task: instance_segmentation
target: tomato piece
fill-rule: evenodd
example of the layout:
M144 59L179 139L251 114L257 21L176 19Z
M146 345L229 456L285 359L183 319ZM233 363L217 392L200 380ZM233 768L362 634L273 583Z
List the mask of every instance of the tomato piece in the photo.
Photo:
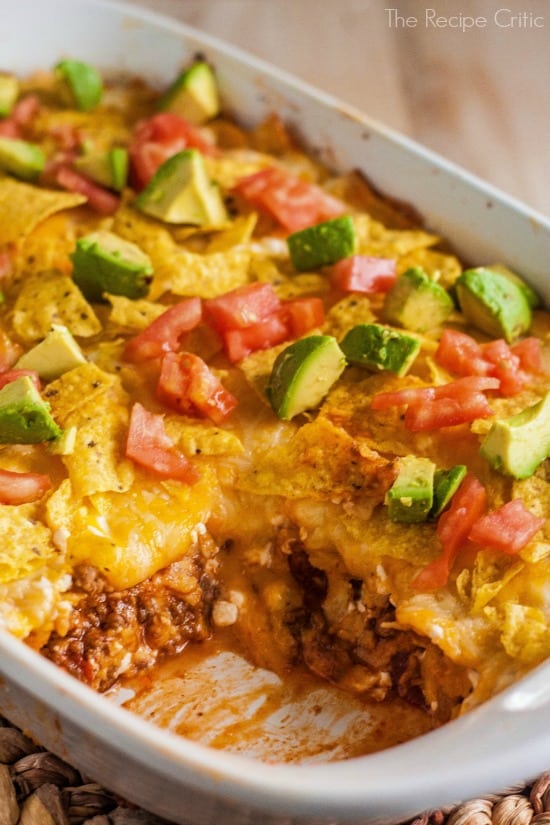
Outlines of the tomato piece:
M38 374L35 370L25 369L12 369L4 372L0 372L0 389L9 383L23 377L29 377L35 386L40 392L41 388L41 382Z
M436 360L447 370L459 376L480 375L490 375L491 365L484 357L481 346L474 338L467 334L457 330L445 329L442 334L435 355Z
M231 363L236 363L242 360L254 351L262 350L283 342L291 337L288 325L283 312L274 313L252 325L241 329L230 329L222 333L222 340L227 357Z
M469 539L476 544L495 549L508 554L515 554L528 544L545 523L545 519L537 517L525 508L522 499L514 499L484 515L473 524L469 534Z
M79 193L86 197L90 207L102 215L111 215L116 212L120 204L120 197L114 194L105 188L97 184L84 175L67 165L61 164L55 171L54 175L56 183L63 188L69 191Z
M136 127L129 146L129 153L133 182L137 189L142 189L149 181L160 165L170 157L186 148L193 147L207 155L217 154L217 148L212 144L208 142L199 129L177 114L166 112L162 112L140 122Z
M468 543L470 533L474 524L484 515L487 507L487 494L485 488L472 473L468 473L455 494L448 509L442 513L438 521L436 531L442 545L442 554L421 570L412 581L412 586L418 590L433 590L446 585L453 563L458 554Z
M321 187L303 180L278 167L268 167L239 180L232 190L254 207L267 213L291 233L345 213L346 207L342 202L326 193Z
M512 345L511 350L513 354L519 358L520 367L527 373L536 375L546 373L543 357L541 340L535 337L528 337Z
M123 358L133 363L139 363L151 359L159 357L165 353L178 351L180 344L180 340L183 335L198 326L202 319L202 303L200 298L194 297L180 302L170 307L143 330L127 342L124 349Z
M0 136L10 138L16 139L21 137L21 130L17 123L8 117L0 120Z
M220 296L204 301L204 312L206 320L220 333L233 329L239 329L251 326L280 309L281 303L271 284L258 282L238 287Z
M139 465L158 476L162 478L176 479L188 484L194 483L199 477L198 473L186 456L176 450L173 442L166 432L163 416L147 410L137 401L132 407L126 446L126 456Z
M202 359L193 353L185 352L181 353L168 353L162 358L161 371L156 390L157 396L161 401L182 414L207 417L215 423L220 424L230 415L237 405L237 400L223 385L219 379Z
M41 498L53 486L48 475L37 473L14 472L8 470L0 469L0 503L11 505L15 505L32 502Z
M16 102L9 116L12 121L19 126L24 126L29 125L36 116L40 108L40 99L36 94L32 93L25 96Z
M298 338L323 324L325 319L325 311L322 299L317 297L306 297L289 300L284 303L284 311L288 319L288 324L291 337Z
M394 259L373 257L362 255L354 255L337 262L329 268L329 275L332 286L337 289L344 292L356 292L370 294L387 292L396 280L396 263Z

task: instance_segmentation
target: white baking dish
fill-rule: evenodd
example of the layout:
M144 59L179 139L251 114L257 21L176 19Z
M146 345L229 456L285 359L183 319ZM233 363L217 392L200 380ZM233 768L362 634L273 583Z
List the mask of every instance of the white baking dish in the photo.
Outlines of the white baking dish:
M131 800L168 819L193 825L216 825L314 823L376 823L398 821L427 808L449 804L531 778L550 766L550 681L547 665L470 714L426 736L374 755L334 763L302 765L271 764L211 749L161 730L89 690L9 636L0 634L0 712L92 777ZM215 64L226 104L245 121L254 122L276 109L326 161L340 169L361 168L380 190L415 204L430 227L448 237L463 256L477 262L500 260L523 273L550 303L550 224L546 219L438 157L349 108L266 65L174 21L125 6L90 0L0 0L0 51L2 66L20 72L51 66L63 55L86 59L100 67L141 74L162 84L199 50Z

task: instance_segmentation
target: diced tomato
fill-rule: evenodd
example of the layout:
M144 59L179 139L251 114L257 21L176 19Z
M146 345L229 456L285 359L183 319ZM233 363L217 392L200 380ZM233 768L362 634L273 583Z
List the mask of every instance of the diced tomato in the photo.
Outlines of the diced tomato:
M435 355L436 360L449 371L459 376L480 375L489 375L492 367L491 363L484 358L481 346L472 336L457 330L445 329L442 334Z
M0 503L11 505L15 505L32 502L41 498L52 486L50 478L46 474L16 472L0 469Z
M133 363L138 363L158 357L168 352L174 352L179 349L182 336L199 325L202 319L202 303L200 298L193 297L180 302L170 307L143 330L126 343L124 351L124 358Z
M283 308L288 320L288 324L291 337L298 338L323 324L325 319L325 311L322 299L317 297L306 297L289 300L284 303Z
M545 373L545 367L543 357L541 339L534 337L528 337L512 345L511 350L514 355L518 357L521 369L530 374L536 375Z
M354 255L337 262L329 268L329 275L332 286L337 289L344 292L354 292L370 294L387 292L396 280L396 263L394 259L373 257L362 255Z
M132 408L126 446L126 456L138 464L161 478L169 478L179 480L187 484L192 484L198 479L199 475L197 471L189 461L186 456L176 450L173 442L166 432L163 416L147 410L137 401Z
M498 550L507 554L515 554L525 547L529 542L544 525L546 519L537 517L526 509L521 499L514 499L484 515L475 522L471 528L468 539L476 544Z
M221 334L227 330L249 327L280 309L281 303L271 284L267 283L252 283L237 288L215 298L209 299L204 302L204 311L205 319Z
M180 353L168 353L162 358L161 371L157 386L157 397L166 404L184 415L207 417L217 424L221 423L227 418L237 405L237 399L224 387L219 379L199 356L192 353L184 352Z
M221 336L226 354L230 362L237 363L253 352L274 346L290 338L289 328L283 312L272 313L272 314L252 325L247 328L226 330Z
M41 391L41 382L38 374L35 370L25 369L12 369L4 372L0 372L0 389L6 385L22 377L29 377L37 389Z
M12 138L16 139L21 137L21 130L17 123L9 117L0 120L0 136L5 137Z
M55 180L57 184L63 188L73 192L79 193L86 197L91 208L103 215L110 215L117 211L120 204L120 197L94 182L84 175L67 165L60 165L55 172Z
M445 585L448 579L451 568L458 554L467 545L471 528L485 513L487 506L487 494L485 488L472 473L468 473L455 494L448 509L441 514L437 526L437 534L442 544L442 551L441 555L421 570L413 580L412 585L417 590L433 590Z
M24 126L29 125L36 116L40 108L40 100L36 94L28 94L16 102L9 116L11 120L19 126Z
M269 214L291 233L315 224L344 214L346 207L342 202L326 193L321 187L303 180L278 167L269 167L239 180L234 188L234 192L256 208Z
M214 145L207 141L199 129L177 114L166 112L162 112L140 122L136 127L129 148L133 184L138 189L142 189L149 181L160 165L170 157L186 148L195 148L207 155L217 155L217 149Z

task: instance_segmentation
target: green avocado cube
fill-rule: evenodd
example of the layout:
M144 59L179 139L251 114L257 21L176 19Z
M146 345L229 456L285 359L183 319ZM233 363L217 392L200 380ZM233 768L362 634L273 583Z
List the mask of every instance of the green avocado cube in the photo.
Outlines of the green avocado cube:
M388 515L391 521L402 523L420 523L428 520L433 504L435 464L427 458L409 455L399 459L399 468L397 477L387 494Z
M24 444L41 443L59 437L62 432L50 414L50 405L44 401L32 380L26 376L17 379L5 385L0 391L0 443L9 444Z
M504 265L499 263L495 263L485 268L495 271L506 277L518 286L522 291L531 309L535 309L541 306L542 301L538 294L523 278Z
M7 117L11 112L19 94L19 82L15 75L7 73L0 73L0 117Z
M455 288L460 308L469 323L492 338L503 338L509 343L513 343L516 339L529 330L533 318L529 300L522 286L506 275L494 269L479 267L463 271L455 283Z
M401 376L405 375L420 351L420 341L416 338L381 324L369 323L371 324L358 324L348 331L340 344L341 348L349 363L375 371L387 370Z
M172 156L161 165L147 185L137 197L134 202L135 207L146 214L170 224L186 224L202 226L220 226L227 222L228 216L218 185L209 178L201 153L195 149L186 149Z
M332 386L338 380L346 365L346 359L335 338L331 336L311 335L294 342L280 352L275 361L266 391L267 396L274 411L280 419L289 420L302 413L318 406Z
M385 321L415 332L422 333L440 326L454 310L454 303L447 291L440 285L434 281L419 267L412 267L399 276L385 297L382 313Z
M433 505L430 514L430 518L436 518L443 512L450 502L464 478L467 472L467 465L456 465L448 469L436 469L434 479L434 490Z
M350 256L355 252L357 242L355 228L351 216L343 215L290 234L287 239L287 244L293 266L298 271L314 270Z
M159 102L159 109L163 111L169 111L181 116L191 123L197 125L201 125L219 114L220 106L217 82L212 68L206 61L197 61L183 71L170 86Z
M20 139L4 137L0 136L0 169L14 176L26 181L33 181L40 175L44 168L46 159L43 150L38 146L34 144Z
M529 478L544 460L550 456L550 393L547 393L541 400L507 419L496 419L481 444L480 453L495 470L516 479Z
M62 97L68 106L73 106L82 111L90 111L101 102L103 91L102 77L96 68L83 61L71 59L66 59L57 63L55 70L59 84L59 90Z
M17 369L27 369L36 371L41 379L45 381L51 381L68 371L86 362L85 358L78 344L67 327L60 325L53 325L45 338L21 356L15 365Z
M71 256L73 264L73 279L88 301L99 302L105 301L104 294L123 295L132 299L145 297L148 293L153 274L153 269L150 258L137 245L106 230L98 230L79 239Z
M101 185L119 192L123 190L127 182L129 164L128 151L122 147L116 147L104 152L86 152L81 156L75 159L74 166L85 175Z

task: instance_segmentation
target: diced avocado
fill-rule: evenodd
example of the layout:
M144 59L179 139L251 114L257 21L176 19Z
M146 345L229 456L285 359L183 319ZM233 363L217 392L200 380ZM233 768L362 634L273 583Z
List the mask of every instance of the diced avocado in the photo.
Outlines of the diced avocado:
M542 304L540 297L534 289L522 278L503 264L495 263L487 267L487 269L498 272L506 277L518 286L523 291L531 309L536 309Z
M19 443L41 443L61 436L61 430L50 414L50 406L43 400L34 383L29 377L25 376L17 379L5 385L0 391L0 443L14 444Z
M275 361L271 374L266 393L273 409L279 418L288 420L305 411L317 407L332 386L341 375L346 365L345 357L334 336L312 335L294 342L280 352Z
M373 370L387 370L401 376L405 375L420 350L420 344L419 340L382 324L369 323L371 324L358 324L348 331L340 345L348 362L363 367Z
M197 61L181 73L171 85L159 103L159 109L172 112L181 116L195 125L201 125L214 117L219 113L220 107L217 83L212 67L206 61Z
M464 478L467 472L467 465L456 465L448 469L436 469L434 479L434 493L432 509L429 516L436 519L444 510L450 502Z
M287 243L292 263L296 271L303 271L314 270L350 256L355 252L356 244L356 235L352 217L344 215L323 222L293 233L288 236Z
M37 178L45 167L45 155L42 149L38 146L34 144L20 139L4 137L0 136L0 169L1 169L25 181L31 181Z
M96 68L83 61L71 59L65 59L56 64L55 70L60 84L60 93L69 106L73 106L82 111L89 111L97 106L101 100L103 92L103 85L101 76Z
M455 284L456 292L461 311L472 325L492 338L504 338L508 343L512 343L530 328L532 317L531 308L523 288L505 275L493 269L481 267L466 270L460 275Z
M5 117L10 114L19 94L19 82L16 76L8 73L0 73L0 117Z
M550 455L550 393L548 393L540 401L509 418L495 420L480 447L481 454L495 470L518 479L526 478L532 475L540 464Z
M73 262L73 279L87 299L94 302L105 301L104 293L123 295L132 299L146 297L153 274L153 268L149 257L137 245L106 230L99 230L78 239L74 252L70 256Z
M101 185L117 191L122 191L127 183L129 161L128 152L124 147L116 147L104 152L86 153L74 160L74 166L84 174Z
M144 213L168 223L215 226L224 224L229 219L217 184L210 179L206 170L203 157L197 149L187 149L172 156L161 165L151 180L135 200L134 205Z
M419 267L412 267L399 276L385 298L383 309L384 320L409 330L421 333L438 327L447 319L454 309L454 304L448 292L440 285L434 281Z
M398 475L387 494L388 514L391 521L403 523L419 523L427 520L433 504L435 464L427 458L410 455L400 459Z
M16 368L35 370L43 381L51 381L66 372L86 362L85 358L79 346L67 327L60 325L52 325L51 330L44 339L21 357L16 364Z

